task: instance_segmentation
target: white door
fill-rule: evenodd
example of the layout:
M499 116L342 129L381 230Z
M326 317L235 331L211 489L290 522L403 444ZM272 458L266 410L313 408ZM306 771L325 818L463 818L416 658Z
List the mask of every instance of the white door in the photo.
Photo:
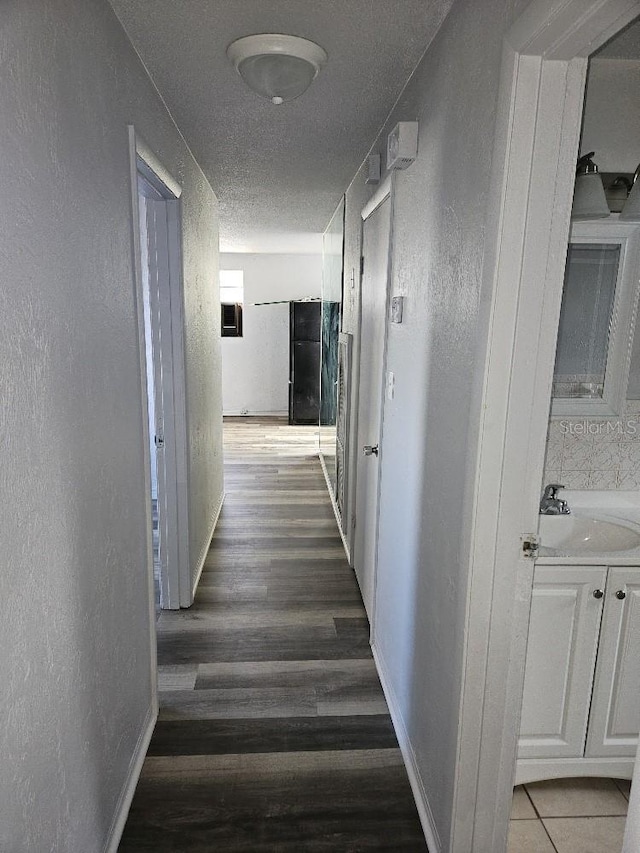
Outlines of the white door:
M389 271L389 246L391 222L391 196L387 191L378 205L366 208L363 214L363 271L361 283L361 308L359 390L358 395L358 455L356 489L354 566L369 619L373 623L378 518L379 478L382 409Z
M518 758L547 758L578 757L583 756L597 651L602 607L607 571L604 566L538 566L535 571L525 671L525 676Z
M140 220L140 246L145 334L145 348L150 439L152 504L155 508L153 540L157 604L168 610L192 604L186 543L185 451L184 418L180 416L184 409L183 389L182 316L178 287L180 277L179 238L179 224L176 201L165 197L142 174L138 174L138 197Z
M156 459L160 581L163 608L169 607L176 599L179 607L179 589L175 589L177 578L173 569L177 568L177 524L176 507L167 473L175 467L175 441L172 434L173 404L172 359L167 343L171 341L171 318L169 297L168 236L166 202L147 199L145 203L149 266L149 287L153 364L153 379L155 403L155 447Z
M610 568L607 586L592 703L586 754L590 757L632 756L636 754L640 720L640 570L636 568Z

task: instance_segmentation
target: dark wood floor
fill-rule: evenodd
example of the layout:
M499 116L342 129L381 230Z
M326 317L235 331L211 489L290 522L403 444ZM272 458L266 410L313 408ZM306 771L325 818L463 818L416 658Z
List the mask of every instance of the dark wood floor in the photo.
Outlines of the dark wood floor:
M120 846L121 853L260 851L427 851L413 798L368 643L368 626L356 581L346 561L315 449L314 430L254 419L225 423L225 502L193 608L179 612L163 612L159 622L160 715Z

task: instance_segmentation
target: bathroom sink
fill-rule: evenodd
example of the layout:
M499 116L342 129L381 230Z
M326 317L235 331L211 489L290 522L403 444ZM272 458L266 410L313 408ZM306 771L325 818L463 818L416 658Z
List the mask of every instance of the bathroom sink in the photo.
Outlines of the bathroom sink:
M640 546L640 532L635 527L602 519L577 515L541 515L540 520L539 532L542 546L567 553L603 553L627 551Z

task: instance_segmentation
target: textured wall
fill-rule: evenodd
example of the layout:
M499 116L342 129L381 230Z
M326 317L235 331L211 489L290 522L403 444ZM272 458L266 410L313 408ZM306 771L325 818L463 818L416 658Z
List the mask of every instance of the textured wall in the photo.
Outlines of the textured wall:
M219 443L219 391L215 390L219 362L207 291L215 276L215 200L159 100L107 3L100 0L7 0L2 4L0 122L0 255L4 272L0 296L0 417L2 516L0 523L0 649L0 849L5 853L103 850L133 753L151 705L149 594L145 532L143 413L134 293L127 125L130 121L184 186L189 402L192 495L207 515L221 487L219 460L209 454ZM193 514L193 545L197 545L202 526L199 510Z
M223 494L222 419L222 357L220 345L220 314L218 286L218 262L217 201L208 183L189 156L184 162L189 167L179 166L184 189L182 203L184 277L185 359L187 400L189 524L189 549L192 581L194 583L209 545L213 526Z
M243 338L222 338L223 370L223 407L225 414L280 414L288 412L289 346L289 304L262 306L251 305L256 302L293 299L321 295L322 255L229 253L220 255L220 264L222 269L240 269L244 271Z
M419 158L407 171L396 174L392 292L406 296L403 324L389 326L388 367L395 375L395 399L385 404L381 460L381 494L375 638L378 653L407 731L444 852L448 849L454 795L467 583L468 542L470 523L468 498L473 485L474 426L480 418L472 403L483 365L476 361L477 346L488 334L479 322L484 245L490 173L503 35L525 2L458 0L453 7L404 92L373 150L383 154L388 131L400 120L420 120ZM358 292L349 288L350 271L357 271L360 248L360 210L371 192L361 171L347 192L345 329L357 333Z
M640 161L640 60L631 60L597 57L589 63L582 133L580 148L581 153L596 151L595 161L602 172L634 172Z

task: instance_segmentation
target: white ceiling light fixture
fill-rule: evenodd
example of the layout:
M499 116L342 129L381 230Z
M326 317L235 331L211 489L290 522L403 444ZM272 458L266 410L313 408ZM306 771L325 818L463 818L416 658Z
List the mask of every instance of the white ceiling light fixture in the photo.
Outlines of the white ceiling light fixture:
M571 219L576 220L588 220L608 217L610 213L601 176L596 165L592 159L596 152L590 152L578 158Z
M593 160L594 152L590 152L578 158L572 213L572 220L589 220L608 217L612 213L618 214L621 221L640 221L640 164L634 173L600 173Z
M627 185L628 195L620 214L620 219L624 221L640 221L640 165L638 165L632 179L626 182Z
M327 55L323 48L311 41L295 36L280 34L260 34L240 38L227 47L227 56L246 83L253 91L277 105L296 98L305 92L327 61Z

